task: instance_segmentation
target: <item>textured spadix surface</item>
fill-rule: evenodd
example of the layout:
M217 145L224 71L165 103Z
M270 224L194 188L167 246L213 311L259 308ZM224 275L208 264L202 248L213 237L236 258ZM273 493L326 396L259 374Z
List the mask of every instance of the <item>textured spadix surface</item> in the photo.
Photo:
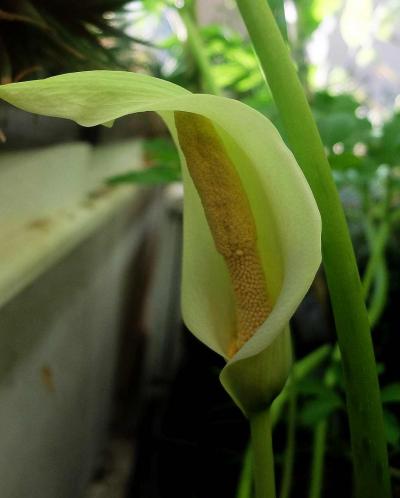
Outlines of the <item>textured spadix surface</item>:
M184 203L184 245L182 291L182 310L185 324L204 343L228 360L221 374L222 383L241 409L248 414L266 407L284 384L290 366L289 321L310 286L321 260L320 239L320 217L309 187L292 155L271 123L263 116L240 102L210 95L195 95L176 85L148 76L125 72L93 71L59 76L43 80L0 86L0 98L29 112L71 119L84 126L108 123L121 116L132 113L148 111L158 112L166 122L180 151L185 192ZM180 148L174 117L175 110L202 115L211 121L239 177L247 197L254 220L258 250L273 307L270 315L231 359L227 355L236 331L234 302L231 281L225 260L216 248L196 189L188 172L183 152Z

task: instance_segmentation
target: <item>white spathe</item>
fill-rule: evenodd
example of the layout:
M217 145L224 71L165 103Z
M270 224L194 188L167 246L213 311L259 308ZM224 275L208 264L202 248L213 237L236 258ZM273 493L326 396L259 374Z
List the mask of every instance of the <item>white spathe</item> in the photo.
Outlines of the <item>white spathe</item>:
M221 374L223 384L239 406L248 414L264 408L280 390L286 379L290 363L289 321L310 286L321 261L321 223L319 213L311 191L295 159L270 121L255 110L235 100L209 95L195 95L174 84L146 75L115 71L92 71L62 75L43 80L5 85L0 87L0 98L29 112L71 119L85 126L109 123L121 116L132 113L148 111L158 112L165 120L179 148L173 116L174 110L201 114L212 121L225 145L226 150L238 172L249 200L257 228L258 244L268 287L274 301L274 308L267 319L254 335L227 363ZM188 172L181 150L185 194L184 207L184 244L182 288L182 310L185 324L204 343L227 359L227 352L234 333L234 304L229 275L223 258L216 250L198 194Z

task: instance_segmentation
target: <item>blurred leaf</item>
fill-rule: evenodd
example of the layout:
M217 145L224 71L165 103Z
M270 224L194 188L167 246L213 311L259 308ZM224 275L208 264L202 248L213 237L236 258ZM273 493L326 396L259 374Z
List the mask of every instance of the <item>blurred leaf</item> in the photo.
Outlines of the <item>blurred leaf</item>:
M313 378L309 377L304 379L296 384L296 389L299 394L306 395L324 395L331 392L331 389L326 386L321 378Z
M321 91L316 93L313 97L312 102L312 106L315 111L324 112L338 112L343 111L352 113L356 111L360 104L355 99L352 95L346 94L336 95L332 95L326 92Z
M295 4L296 6L298 19L297 24L297 28L299 32L300 39L305 40L309 38L319 25L322 20L336 11L342 3L342 0L295 0Z
M178 153L176 148L171 139L159 137L148 140L144 142L144 148L147 164L153 166L162 166L172 168L179 168L180 161Z
M384 363L378 362L376 367L378 376L382 375L385 371L385 367Z
M179 181L181 180L181 174L178 168L174 169L161 166L157 166L138 171L131 171L124 174L112 177L107 180L107 184L114 185L124 183L136 183L150 185L155 185Z
M381 391L381 398L383 403L399 403L400 401L400 383L393 383L384 387Z
M352 168L360 168L362 165L362 159L356 156L350 152L345 152L341 154L331 154L328 159L330 164L333 169L342 170L346 170Z
M371 138L369 146L370 154L379 164L398 165L400 164L400 114L394 114L391 120L385 123L380 136Z
M351 95L346 94L335 96L329 94L325 92L319 92L313 97L312 104L313 112L325 146L332 148L336 143L341 143L345 152L353 152L353 147L357 144L361 143L367 145L370 139L372 128L371 123L365 118L360 118L355 114L360 105ZM351 156L346 156L347 160Z
M367 119L358 119L355 115L348 112L339 111L337 112L333 112L316 115L318 127L325 145L331 147L337 143L342 143L345 149L350 150L358 143L363 143L368 139L371 129L371 125Z
M396 416L392 413L385 409L383 413L384 417L384 420L386 436L387 441L394 446L398 446L400 442L400 423Z
M314 0L312 8L312 12L315 19L322 21L326 17L332 14L340 8L343 3L343 0Z
M261 89L265 94L265 89L263 77L258 62L251 45L248 41L244 41L242 36L221 26L212 25L202 28L202 34L206 43L208 55L213 64L212 67L213 72L219 86L232 91L238 96L242 96L243 94L254 93Z
M108 179L107 183L113 185L123 183L137 183L151 185L161 184L179 181L181 180L180 161L176 148L170 138L155 138L144 142L145 161L148 167L142 170L133 171L129 171L121 175L118 175Z
M309 377L297 383L296 387L298 394L306 398L300 411L300 419L304 425L313 425L331 414L331 413L339 408L343 407L343 402L339 394L331 387L327 386L322 378Z
M344 404L340 397L335 392L331 392L305 402L300 412L300 418L303 424L309 426L313 426L320 421L326 418L337 410L343 408Z

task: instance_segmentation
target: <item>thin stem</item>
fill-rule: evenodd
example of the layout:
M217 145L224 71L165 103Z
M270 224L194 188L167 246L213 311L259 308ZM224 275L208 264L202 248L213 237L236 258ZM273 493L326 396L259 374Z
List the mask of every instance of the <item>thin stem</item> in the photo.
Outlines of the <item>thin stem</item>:
M374 288L369 304L368 309L368 313L372 330L378 322L385 308L387 300L389 287L389 277L388 270L385 259L382 257L377 269L375 277Z
M250 418L251 439L253 458L252 457L254 481L255 483L256 498L275 498L275 485L274 462L272 443L272 436L270 414L269 410L253 414Z
M314 432L313 445L313 457L311 471L310 489L309 498L320 498L323 484L324 466L324 460L328 423L328 419L324 419L318 423Z
M365 222L365 229L366 235L370 249L370 256L362 280L364 295L366 300L373 282L373 290L369 299L368 311L371 327L373 329L380 317L384 309L386 303L388 290L388 272L384 254L390 235L391 227L391 223L389 215L384 217L378 230L377 231L368 216Z
M368 316L365 305L355 257L342 207L319 134L287 47L282 38L267 2L263 0L236 0L266 76L287 133L291 148L311 187L320 210L323 225L322 236L323 261L333 310L344 371L355 477L356 496L360 498L387 498L391 497L386 443L377 374Z
M389 276L385 258L385 250L388 243L391 231L393 219L390 213L392 200L392 179L390 173L386 180L386 194L384 199L380 225L378 229L376 229L370 215L367 214L365 222L365 230L366 236L370 250L370 255L362 281L364 294L364 298L367 299L369 294L372 283L373 283L373 290L369 298L368 313L372 329L378 321L384 309L387 300ZM369 193L367 188L364 197L368 208L369 203Z
M364 298L367 298L378 267L381 261L390 233L390 223L388 219L384 219L377 231L369 220L366 220L366 231L368 236L371 253L366 269L363 276L363 286Z
M313 444L313 456L311 468L310 489L309 498L321 498L323 486L324 472L325 454L328 426L328 418L326 418L317 423L314 431ZM328 389L333 389L336 383L336 377L334 371L334 364L340 361L340 352L336 344L332 351L331 358L331 362L324 375L324 384Z
M287 438L282 476L281 488L279 498L289 498L292 486L292 480L296 443L296 427L297 405L296 381L293 379L290 390L289 405L288 415L287 434Z
M201 35L197 26L193 20L190 11L187 7L183 7L179 12L182 20L186 28L187 34L187 41L192 55L200 72L204 89L208 92L215 95L221 95L221 90L216 83L212 73L211 67Z

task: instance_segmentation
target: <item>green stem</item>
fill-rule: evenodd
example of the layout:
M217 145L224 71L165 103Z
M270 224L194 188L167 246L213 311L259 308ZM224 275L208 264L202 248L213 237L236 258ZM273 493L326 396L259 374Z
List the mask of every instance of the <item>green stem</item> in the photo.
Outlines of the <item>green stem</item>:
M384 309L386 303L388 290L388 272L384 255L386 246L389 239L391 228L391 223L389 215L383 217L380 228L377 231L368 216L365 222L365 230L370 250L370 256L362 281L364 294L364 298L367 299L372 283L374 284L372 293L369 300L368 311L371 327L373 329L380 317Z
M313 457L311 471L310 491L309 498L320 498L322 490L324 469L324 459L328 422L327 418L318 423L314 432L313 445Z
M367 217L366 224L366 230L368 242L371 251L371 255L367 265L367 269L363 276L362 283L365 294L365 297L368 292L370 284L374 278L374 291L368 307L368 313L370 320L371 328L373 328L384 306L386 300L387 284L387 271L383 254L390 231L388 218L385 215L382 223L380 232L377 234L372 222ZM313 458L311 470L310 489L309 498L320 498L322 492L324 469L324 459L328 424L328 420L324 419L318 423L314 431L313 446ZM333 387L335 383L332 373L332 366L329 366L325 378L325 384L329 387ZM332 362L335 362L335 356L339 355L340 359L340 353L336 344L332 356ZM381 233L387 233L387 237L382 237ZM368 279L372 279L369 284Z
M370 301L368 308L368 313L372 330L378 322L384 310L386 305L389 287L389 276L387 267L385 259L382 257L377 269L375 277L374 288Z
M364 298L367 298L378 267L381 261L390 233L390 223L388 219L384 219L381 224L378 231L374 228L369 220L365 221L367 225L366 230L371 253L363 278L363 286Z
M251 447L252 446L248 445L245 451L242 468L239 479L238 487L237 489L236 498L252 498L253 481L252 464Z
M193 20L189 9L185 7L179 10L179 12L186 29L187 33L187 41L193 57L200 72L204 89L209 93L216 95L221 95L221 90L216 83L212 73L211 66L206 51L201 35L197 26Z
M388 271L385 258L385 250L390 236L393 220L390 212L392 201L392 179L390 173L386 180L386 194L383 203L380 219L380 227L376 229L371 215L367 214L365 223L365 231L370 251L370 256L362 280L364 295L367 300L369 293L373 282L373 290L369 299L368 311L371 327L372 329L378 321L385 307L388 291ZM367 188L364 195L366 210L368 214L370 206L369 188Z
M283 38L287 41L288 39L287 25L286 22L284 6L284 0L270 0L270 6L274 17L281 32Z
M251 416L250 421L252 452L253 471L255 486L256 498L275 498L275 485L274 462L272 443L272 436L270 414L269 410L256 413Z
M289 406L288 414L287 435L286 449L285 451L280 494L280 498L289 498L292 486L292 479L294 464L296 441L296 427L297 405L296 381L292 380L290 391Z
M314 430L313 445L313 456L311 468L310 491L309 498L320 498L322 493L324 473L325 454L328 425L328 417L318 422L318 423ZM340 361L340 352L336 344L332 351L331 358L331 362L324 375L324 383L327 388L334 389L336 382L336 377L334 371L334 364Z
M387 498L391 497L386 443L377 374L368 316L365 305L358 271L353 249L341 204L319 134L287 47L284 42L266 0L236 0L278 108L293 152L309 183L316 199L322 217L322 246L323 260L342 358L347 396L347 405L351 437L356 491L356 496L360 498Z
M323 362L331 351L330 345L322 345L294 364L291 376L283 389L279 395L274 401L270 410L271 425L273 430L287 401L290 400L292 390L291 385L295 376L297 382L307 376ZM248 445L243 461L243 465L239 480L237 498L251 498L251 493L252 464L251 461L251 445Z

